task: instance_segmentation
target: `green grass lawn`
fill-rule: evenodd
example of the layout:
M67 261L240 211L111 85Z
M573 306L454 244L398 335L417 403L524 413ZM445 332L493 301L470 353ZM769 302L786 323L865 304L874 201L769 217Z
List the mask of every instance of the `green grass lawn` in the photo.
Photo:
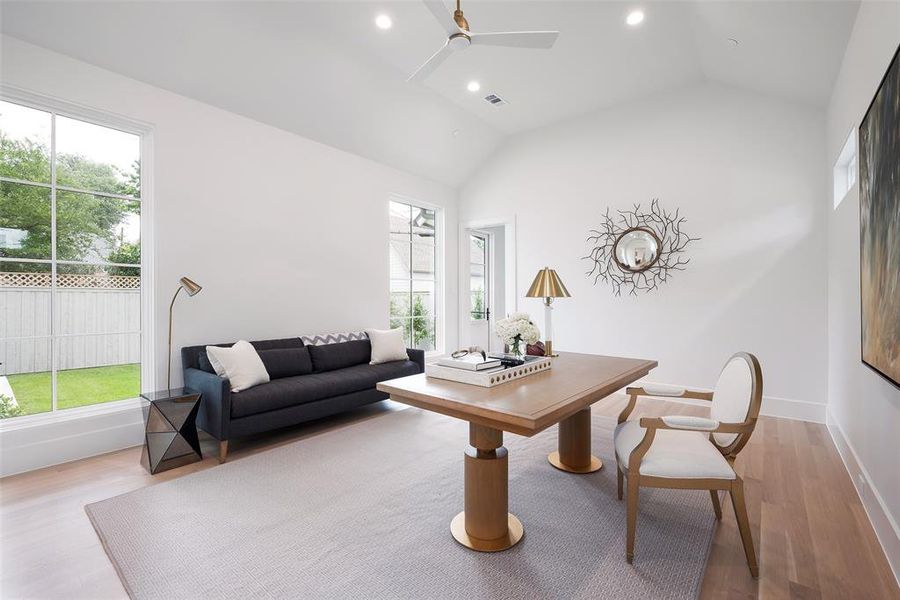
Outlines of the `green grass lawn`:
M57 376L58 396L58 409L64 409L136 397L140 394L140 363L59 371ZM50 411L51 407L51 372L41 372L6 376L23 414L31 414Z

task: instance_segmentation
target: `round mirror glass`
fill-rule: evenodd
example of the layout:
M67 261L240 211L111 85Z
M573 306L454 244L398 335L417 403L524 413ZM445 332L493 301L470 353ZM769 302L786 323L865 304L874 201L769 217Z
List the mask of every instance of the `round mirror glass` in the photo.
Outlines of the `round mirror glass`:
M616 242L614 250L614 258L621 269L631 272L639 272L645 270L655 263L659 256L660 244L656 235L648 229L642 228L632 228L621 234Z

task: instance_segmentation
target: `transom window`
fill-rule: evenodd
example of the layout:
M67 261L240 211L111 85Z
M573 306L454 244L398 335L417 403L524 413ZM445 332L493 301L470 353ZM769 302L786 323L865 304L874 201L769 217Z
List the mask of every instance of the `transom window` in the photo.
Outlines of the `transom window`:
M393 199L389 204L390 224L390 328L402 328L408 346L429 351L438 348L437 331L438 327L437 302L438 287L437 256L438 244L436 221L438 214L435 209L423 207Z
M0 419L137 397L141 388L141 136L30 106L0 100Z

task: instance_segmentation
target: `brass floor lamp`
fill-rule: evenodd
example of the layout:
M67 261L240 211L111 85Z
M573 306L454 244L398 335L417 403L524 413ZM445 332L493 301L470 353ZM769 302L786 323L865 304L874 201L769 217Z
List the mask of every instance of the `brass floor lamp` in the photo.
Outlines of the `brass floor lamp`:
M171 362L172 340L173 316L173 311L174 305L179 293L183 290L187 292L189 296L194 296L202 290L201 286L187 277L182 277L178 288L173 296L169 309L168 338L167 371L167 390L171 388Z

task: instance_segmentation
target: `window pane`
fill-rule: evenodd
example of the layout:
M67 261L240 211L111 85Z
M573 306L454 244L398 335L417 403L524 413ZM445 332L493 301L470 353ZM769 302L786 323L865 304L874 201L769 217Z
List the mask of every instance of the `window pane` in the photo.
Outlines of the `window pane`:
M51 281L50 264L14 262L2 261L0 265L0 338L29 337L37 337L50 336L50 321Z
M12 178L43 183L50 183L50 154L51 114L0 100L0 175Z
M435 280L435 248L432 246L425 246L414 244L412 247L412 261L413 270L412 277L418 279L424 279Z
M390 216L390 231L392 240L407 241L410 239L411 206L395 202L389 202L390 208L389 207Z
M486 263L485 256L485 244L484 239L474 236L470 236L470 262L474 264L479 264L483 265Z
M474 291L471 295L471 317L475 320L481 320L486 318L485 312L484 291Z
M412 347L411 320L409 319L390 319L390 329L403 328L403 334L405 345L408 347Z
M136 197L140 196L140 140L139 136L65 117L57 116L56 124L57 184L92 191L122 194Z
M390 299L390 317L406 317L410 316L410 284L409 280L391 280L390 285L391 296Z
M92 263L101 262L118 262L132 264L140 264L140 202L78 193L59 191L57 195L57 256L59 260L72 260Z
M435 316L435 283L432 281L421 281L417 280L413 282L412 295L412 312L411 316L421 318L427 317L432 318Z
M390 279L410 279L410 261L411 245L407 242L400 242L392 241L390 251Z
M58 265L56 305L58 329L60 334L103 333L117 333L140 330L141 324L140 277L139 268L125 267L98 267L91 265ZM109 274L113 270L119 271L134 270L133 274Z
M46 188L0 181L0 257L43 259L51 259L51 209L50 190Z
M435 211L416 207L412 207L412 240L417 242L435 245Z
M140 391L140 334L135 334L61 337L58 342L57 408L62 409L138 397Z
M435 320L431 318L414 318L412 324L414 340L414 347L423 350L429 351L435 349Z
M51 344L48 338L35 339L0 339L0 418L8 418L50 411L52 407L51 358Z

